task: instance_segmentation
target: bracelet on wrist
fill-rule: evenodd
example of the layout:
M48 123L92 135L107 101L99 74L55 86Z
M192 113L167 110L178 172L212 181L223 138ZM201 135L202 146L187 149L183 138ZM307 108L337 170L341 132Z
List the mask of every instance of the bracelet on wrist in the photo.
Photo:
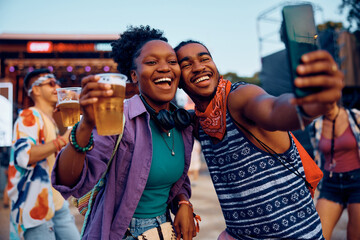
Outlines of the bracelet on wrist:
M196 221L196 232L199 232L200 228L199 223L201 221L201 217L193 212L193 216L195 221ZM181 204L185 204L191 207L192 211L193 210L193 206L189 201L185 200L182 200L178 202L179 207Z
M60 146L58 141L55 139L52 141L58 153L61 149L61 146Z
M65 137L59 136L58 135L57 140L60 144L61 141L64 145L62 147L66 146L67 143L65 139L63 138Z
M69 140L70 144L77 152L84 153L93 149L94 145L93 137L93 133L92 132L88 143L85 147L80 147L76 140L76 132L79 122L77 122L72 129L70 134L69 136Z
M200 230L199 222L201 221L201 217L198 215L194 213L193 214L194 218L196 222L196 232L198 233Z
M193 205L188 201L186 200L182 200L178 202L178 206L182 205L180 204L185 204L189 206L193 209Z

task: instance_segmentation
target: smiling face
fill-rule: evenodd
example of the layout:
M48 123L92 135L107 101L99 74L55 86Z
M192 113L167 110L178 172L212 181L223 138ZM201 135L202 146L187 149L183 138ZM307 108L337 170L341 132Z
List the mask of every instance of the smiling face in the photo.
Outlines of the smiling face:
M178 64L176 55L172 47L166 42L159 40L153 40L146 43L142 48L140 54L134 61L136 69L131 71L131 77L134 82L139 82L139 91L148 103L157 111L164 108L164 104L166 107L174 97L179 83L180 73L180 68Z
M60 86L58 81L57 80L53 78L49 78L40 83L40 84L33 86L32 95L35 102L35 99L44 101L48 102L52 105L55 105L57 101L57 93L56 89L61 87ZM43 73L31 79L31 84L41 77L43 77L48 75L47 73Z
M181 86L193 100L197 105L206 102L206 103L210 102L216 90L220 76L216 67L209 52L203 45L196 43L190 43L183 46L177 51L177 55L179 62L181 70Z

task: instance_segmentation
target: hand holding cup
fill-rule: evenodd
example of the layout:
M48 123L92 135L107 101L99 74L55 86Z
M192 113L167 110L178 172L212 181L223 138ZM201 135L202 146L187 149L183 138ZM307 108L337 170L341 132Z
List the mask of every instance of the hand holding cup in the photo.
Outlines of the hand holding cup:
M88 126L92 128L96 125L99 135L110 135L122 133L123 121L122 123L123 113L123 101L125 97L126 76L121 74L113 73L107 73L105 74L91 75L82 79L82 89L80 100L80 105L83 115L83 120ZM106 129L104 130L104 125Z
M80 87L69 87L65 88L58 88L57 91L58 100L57 107L60 110L63 126L68 127L74 126L80 119L80 109L79 100L81 89Z

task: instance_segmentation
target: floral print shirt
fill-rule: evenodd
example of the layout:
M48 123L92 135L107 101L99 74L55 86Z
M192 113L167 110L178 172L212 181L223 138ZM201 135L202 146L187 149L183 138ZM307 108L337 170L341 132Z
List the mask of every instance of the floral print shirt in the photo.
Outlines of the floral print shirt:
M25 231L29 228L35 227L51 219L54 215L55 210L61 208L63 203L63 199L60 194L53 191L50 180L50 173L55 160L55 154L52 154L45 159L30 165L28 164L30 157L30 150L33 145L43 144L51 141L55 139L58 132L56 126L49 117L42 113L37 108L30 108L22 111L19 116L14 125L14 130L12 150L13 156L10 162L8 174L9 179L8 184L8 194L11 200L10 227L10 239L22 239ZM53 195L57 198L57 206L55 206Z

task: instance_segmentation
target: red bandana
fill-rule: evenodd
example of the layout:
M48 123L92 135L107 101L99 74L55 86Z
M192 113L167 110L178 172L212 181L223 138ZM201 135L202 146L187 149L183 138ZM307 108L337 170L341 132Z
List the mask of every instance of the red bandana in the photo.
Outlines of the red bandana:
M200 112L195 107L195 115L199 118L199 122L206 134L217 139L222 140L226 130L226 120L227 98L229 93L231 89L231 82L220 77L220 78L216 93L204 112Z

